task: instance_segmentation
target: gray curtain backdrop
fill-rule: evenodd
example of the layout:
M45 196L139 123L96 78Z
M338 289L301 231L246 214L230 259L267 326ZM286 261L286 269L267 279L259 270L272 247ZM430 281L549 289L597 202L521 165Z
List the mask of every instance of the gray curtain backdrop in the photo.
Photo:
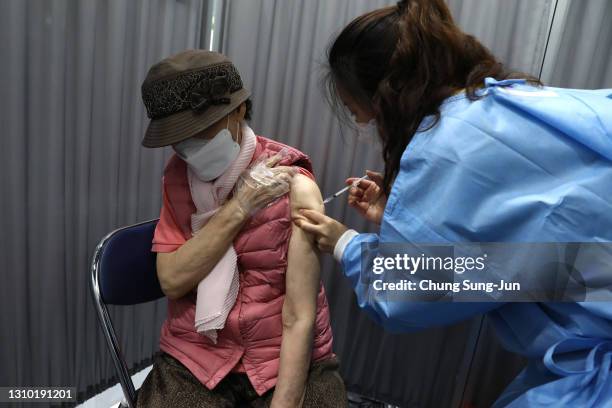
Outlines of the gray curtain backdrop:
M346 177L363 175L365 169L382 170L380 147L357 140L350 131L341 127L326 104L320 83L321 76L325 71L325 53L331 39L353 18L367 11L396 3L392 1L360 0L309 1L287 0L226 0L222 51L233 59L253 93L254 111L252 125L257 133L297 147L311 156L319 185L325 196L341 188ZM450 327L411 334L397 335L386 333L359 310L352 291L343 278L339 267L329 256L323 259L324 280L331 308L336 353L341 357L343 377L352 390L406 407L443 407L456 406L472 398L464 390L476 354L505 364L496 368L495 376L489 376L485 406L494 400L521 367L523 361L501 350L482 317ZM550 0L528 0L462 1L456 0L448 2L456 20L467 31L475 35L511 68L538 76L542 63L552 9ZM347 207L343 198L330 203L326 210L330 215L363 232L376 230ZM478 350L480 344L487 344L489 348Z
M346 23L359 14L395 2L382 0L227 0L214 6L208 0L1 0L0 9L0 94L2 102L0 113L0 278L0 385L77 386L81 400L111 383L114 373L90 300L87 282L91 254L98 240L115 227L157 217L160 203L160 176L169 151L144 149L139 144L147 121L140 97L140 85L150 64L181 49L208 46L211 34L202 21L223 11L222 50L234 59L253 94L255 132L300 148L311 156L321 190L326 196L341 187L346 176L363 174L364 169L382 170L379 146L358 141L351 132L341 127L326 105L319 85L327 44ZM342 373L351 389L406 407L487 407L522 366L522 360L501 350L485 318L479 318L451 327L406 335L385 333L358 310L353 294L333 261L327 256L323 262L325 284L332 311L336 351L342 359ZM612 87L612 8L608 0L448 0L456 20L467 31L474 34L510 67L538 76L555 86ZM159 327L165 315L165 300L151 304L110 310L130 367L137 369L146 363L158 347ZM360 231L374 231L339 199L328 206L328 213Z
M496 57L511 69L523 72L538 77L541 68L555 0L446 0L456 21L464 30L477 38L494 53Z
M545 59L543 81L552 86L593 89L598 88L612 88L612 2L607 0L559 0L558 9L554 22L554 29Z
M166 152L143 149L139 143L147 122L140 96L140 85L150 65L173 52L199 46L203 0L105 0L1 0L0 6L0 92L2 99L0 113L0 211L2 215L0 223L0 386L77 386L81 399L107 385L114 372L92 305L88 288L89 264L94 247L106 233L119 226L158 217L160 202L160 179ZM120 308L111 312L130 366L135 367L149 359L158 347L159 327L165 315L165 301L140 306Z

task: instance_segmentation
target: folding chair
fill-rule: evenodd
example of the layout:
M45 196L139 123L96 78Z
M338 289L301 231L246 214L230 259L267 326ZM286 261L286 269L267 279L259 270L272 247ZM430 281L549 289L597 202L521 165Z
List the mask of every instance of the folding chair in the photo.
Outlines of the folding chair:
M90 286L100 325L104 334L126 400L121 403L122 407L136 408L137 394L120 347L110 316L107 309L107 305L132 305L156 300L164 296L159 283L156 272L156 256L151 250L152 240L157 220L153 220L117 229L103 238L96 248L91 266Z

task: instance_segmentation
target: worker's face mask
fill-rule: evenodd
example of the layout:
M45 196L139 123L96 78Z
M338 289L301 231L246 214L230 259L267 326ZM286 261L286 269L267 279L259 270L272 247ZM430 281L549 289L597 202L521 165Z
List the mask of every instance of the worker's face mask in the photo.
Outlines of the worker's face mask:
M240 145L235 142L229 129L227 127L219 131L212 139L204 139L193 137L180 142L173 146L178 156L186 162L190 168L197 176L201 181L211 181L217 178L225 172L237 157L240 151ZM228 127L229 125L229 116L228 118Z
M354 114L350 113L350 118L353 126L356 130L358 139L371 143L378 140L378 128L377 123L375 118L371 119L366 123L357 122L356 118Z

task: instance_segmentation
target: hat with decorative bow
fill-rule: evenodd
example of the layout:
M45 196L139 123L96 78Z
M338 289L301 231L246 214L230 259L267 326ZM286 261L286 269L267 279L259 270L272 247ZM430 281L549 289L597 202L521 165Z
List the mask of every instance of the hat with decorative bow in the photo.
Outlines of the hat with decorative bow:
M250 92L244 88L238 71L229 59L222 54L203 50L187 50L162 60L151 67L142 85L142 97L148 116L151 120L142 143L144 147L160 147L174 144L193 136L225 117L249 98Z

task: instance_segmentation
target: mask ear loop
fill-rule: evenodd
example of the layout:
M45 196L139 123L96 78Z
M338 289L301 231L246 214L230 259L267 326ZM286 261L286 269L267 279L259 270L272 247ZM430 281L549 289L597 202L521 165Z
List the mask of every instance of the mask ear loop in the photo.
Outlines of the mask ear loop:
M226 130L230 131L229 130L229 123L230 115L228 112L227 119ZM236 134L236 138L237 140L237 136ZM232 136L232 140L234 140L233 138ZM231 131L230 134L231 136Z
M240 124L241 123L237 122L237 127L236 138L235 142L237 143L239 136L239 128ZM230 114L228 114L227 118L227 122L226 129L229 130L229 120Z

